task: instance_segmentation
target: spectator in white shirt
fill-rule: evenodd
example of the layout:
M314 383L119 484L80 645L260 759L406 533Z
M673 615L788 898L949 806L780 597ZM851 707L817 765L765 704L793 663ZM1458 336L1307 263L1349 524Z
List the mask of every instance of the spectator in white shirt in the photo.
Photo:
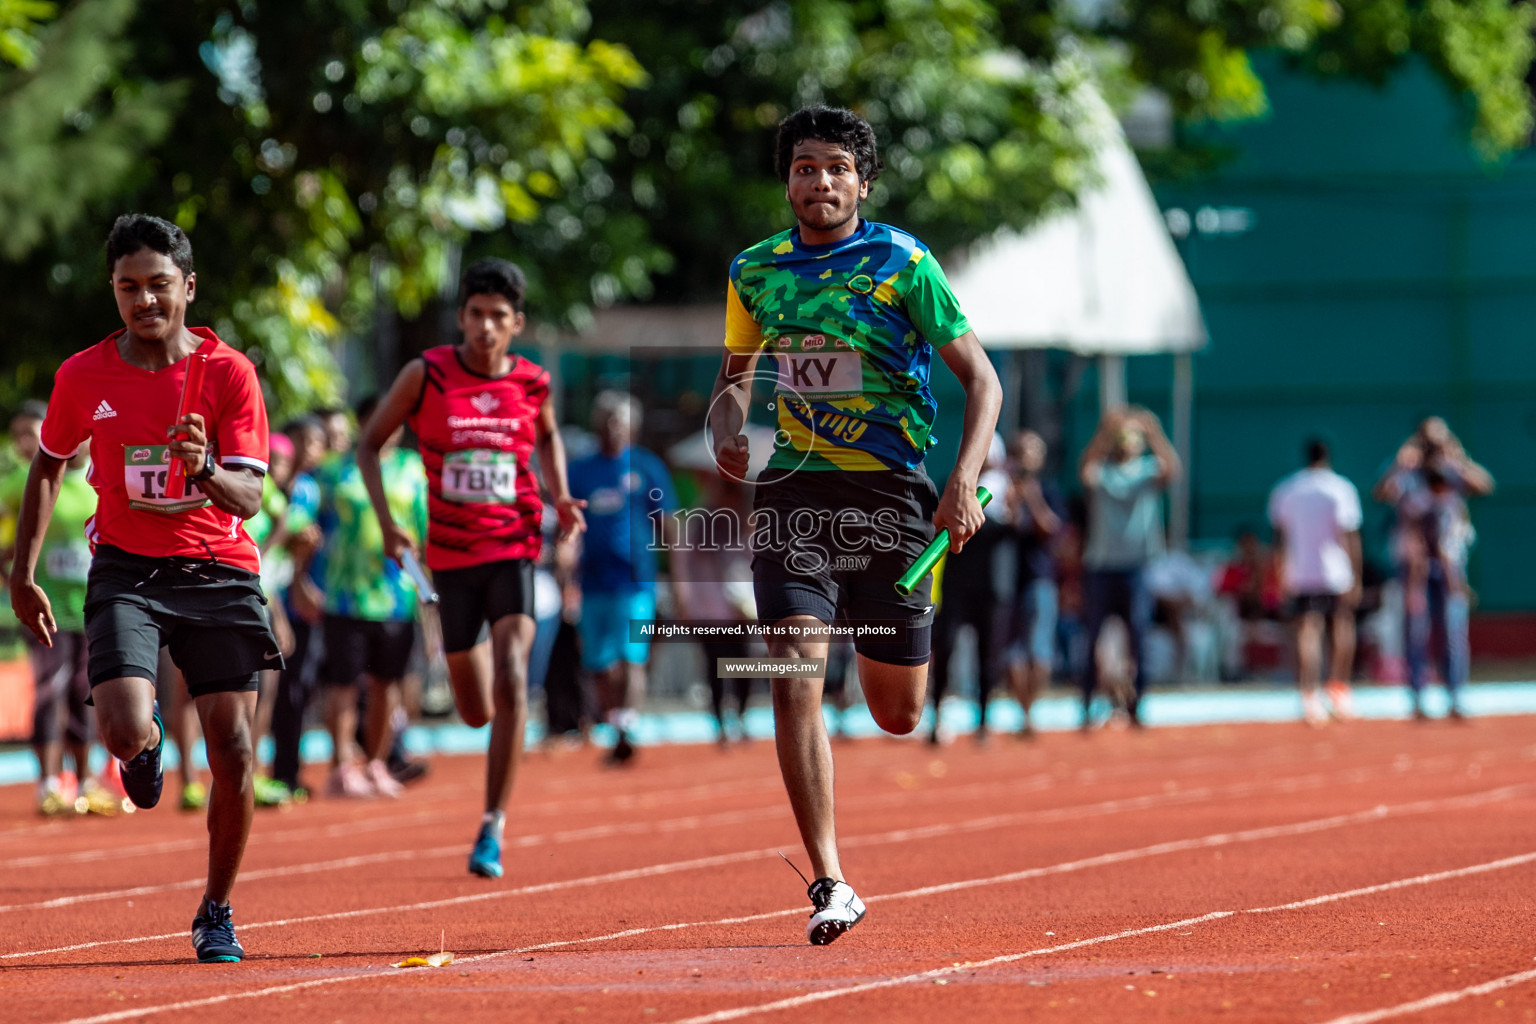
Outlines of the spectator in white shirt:
M1327 723L1329 714L1317 689L1323 666L1323 640L1330 625L1332 634L1332 655L1327 690L1335 718L1352 717L1349 683L1355 651L1355 611L1360 595L1362 555L1360 533L1362 510L1356 486L1331 469L1327 444L1315 439L1306 445L1307 467L1283 479L1271 494L1267 515L1276 535L1274 546L1281 584L1291 607L1297 647L1297 672L1305 721L1318 727Z

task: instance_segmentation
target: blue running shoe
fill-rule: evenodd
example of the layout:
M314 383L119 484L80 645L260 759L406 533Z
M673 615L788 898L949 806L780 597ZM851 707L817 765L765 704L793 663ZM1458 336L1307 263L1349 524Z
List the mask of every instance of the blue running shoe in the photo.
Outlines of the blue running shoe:
M146 749L130 760L121 762L120 776L124 791L137 808L146 810L155 807L161 796L163 779L162 758L165 736L165 731L156 700L154 705L153 719L160 733L159 739L154 749Z
M244 959L245 951L236 937L232 921L232 910L228 905L220 906L205 898L200 914L192 922L192 940L200 963L224 963L239 962Z
M495 834L490 823L483 823L476 840L469 859L468 868L470 873L487 878L495 879L503 877L503 869L501 859L501 841Z

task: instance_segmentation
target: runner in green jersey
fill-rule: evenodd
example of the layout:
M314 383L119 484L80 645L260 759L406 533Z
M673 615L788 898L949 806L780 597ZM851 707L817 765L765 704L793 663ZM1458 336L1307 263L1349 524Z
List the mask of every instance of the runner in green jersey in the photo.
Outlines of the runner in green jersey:
M930 251L909 233L860 218L859 207L881 167L872 128L850 111L819 107L798 111L779 124L776 165L798 225L741 252L730 268L724 357L709 416L720 471L741 480L748 467L745 410L759 357L768 360L778 427L774 453L758 479L753 517L754 588L760 619L781 629L769 642L773 657L826 660L830 624L861 628L854 638L859 677L874 721L892 734L915 729L923 711L933 617L927 580L908 597L897 596L893 583L940 528L948 528L956 552L984 522L975 491L1001 404L1001 384ZM821 713L822 678L804 678L809 669L772 681L777 751L785 783L815 875L807 937L823 945L858 923L866 909L842 875L835 836L831 751ZM958 460L940 497L920 464L932 443L936 409L928 377L935 351L960 381L967 397Z

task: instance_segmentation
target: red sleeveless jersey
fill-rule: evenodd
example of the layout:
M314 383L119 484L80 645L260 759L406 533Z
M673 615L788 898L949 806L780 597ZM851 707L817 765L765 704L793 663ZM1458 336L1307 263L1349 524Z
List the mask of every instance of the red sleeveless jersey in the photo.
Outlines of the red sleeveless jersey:
M549 393L549 375L542 367L517 356L510 372L500 377L485 377L464 366L455 346L439 346L422 353L425 375L422 396L407 422L418 437L429 484L429 524L425 559L432 570L456 569L507 559L536 559L540 554L542 499L529 465L537 435L538 414Z

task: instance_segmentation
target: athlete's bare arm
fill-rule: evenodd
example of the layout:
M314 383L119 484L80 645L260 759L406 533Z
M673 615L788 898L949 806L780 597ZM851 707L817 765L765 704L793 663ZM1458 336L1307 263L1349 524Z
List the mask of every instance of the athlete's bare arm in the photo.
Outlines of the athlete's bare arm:
M198 487L218 509L247 521L260 511L263 482L263 474L253 468L241 465L227 466L219 465L213 476L198 482ZM192 412L168 430L170 454L183 460L188 477L202 471L209 454L204 417Z
M415 550L416 545L409 533L394 520L385 493L380 462L380 452L403 423L420 400L425 382L425 365L421 359L413 359L403 368L389 391L380 401L367 423L363 425L356 448L355 459L382 531L385 556L398 562L406 550Z
M1147 410L1138 407L1131 411L1135 422L1140 424L1150 450L1158 464L1158 483L1165 485L1178 477L1182 468L1178 454L1164 432L1159 420Z
M52 647L51 635L58 631L49 600L41 588L35 583L34 576L46 529L56 503L67 463L40 450L35 456L29 473L18 519L13 562L9 583L11 605L16 616L45 646Z
M740 354L725 352L713 391L709 413L709 425L714 442L715 458L723 473L738 480L745 478L749 463L748 438L741 432L746 420L747 405L750 399L751 375L758 358L758 353Z
M958 553L984 522L984 514L975 492L1001 409L1002 391L1000 382L975 333L968 332L939 349L941 356L960 382L966 394L964 422L958 456L932 521L938 528L950 530L950 550Z
M536 444L543 481L556 510L560 526L559 543L563 543L576 534L585 530L584 516L581 510L586 507L586 501L572 497L569 489L565 451L552 405L546 401L540 406Z

